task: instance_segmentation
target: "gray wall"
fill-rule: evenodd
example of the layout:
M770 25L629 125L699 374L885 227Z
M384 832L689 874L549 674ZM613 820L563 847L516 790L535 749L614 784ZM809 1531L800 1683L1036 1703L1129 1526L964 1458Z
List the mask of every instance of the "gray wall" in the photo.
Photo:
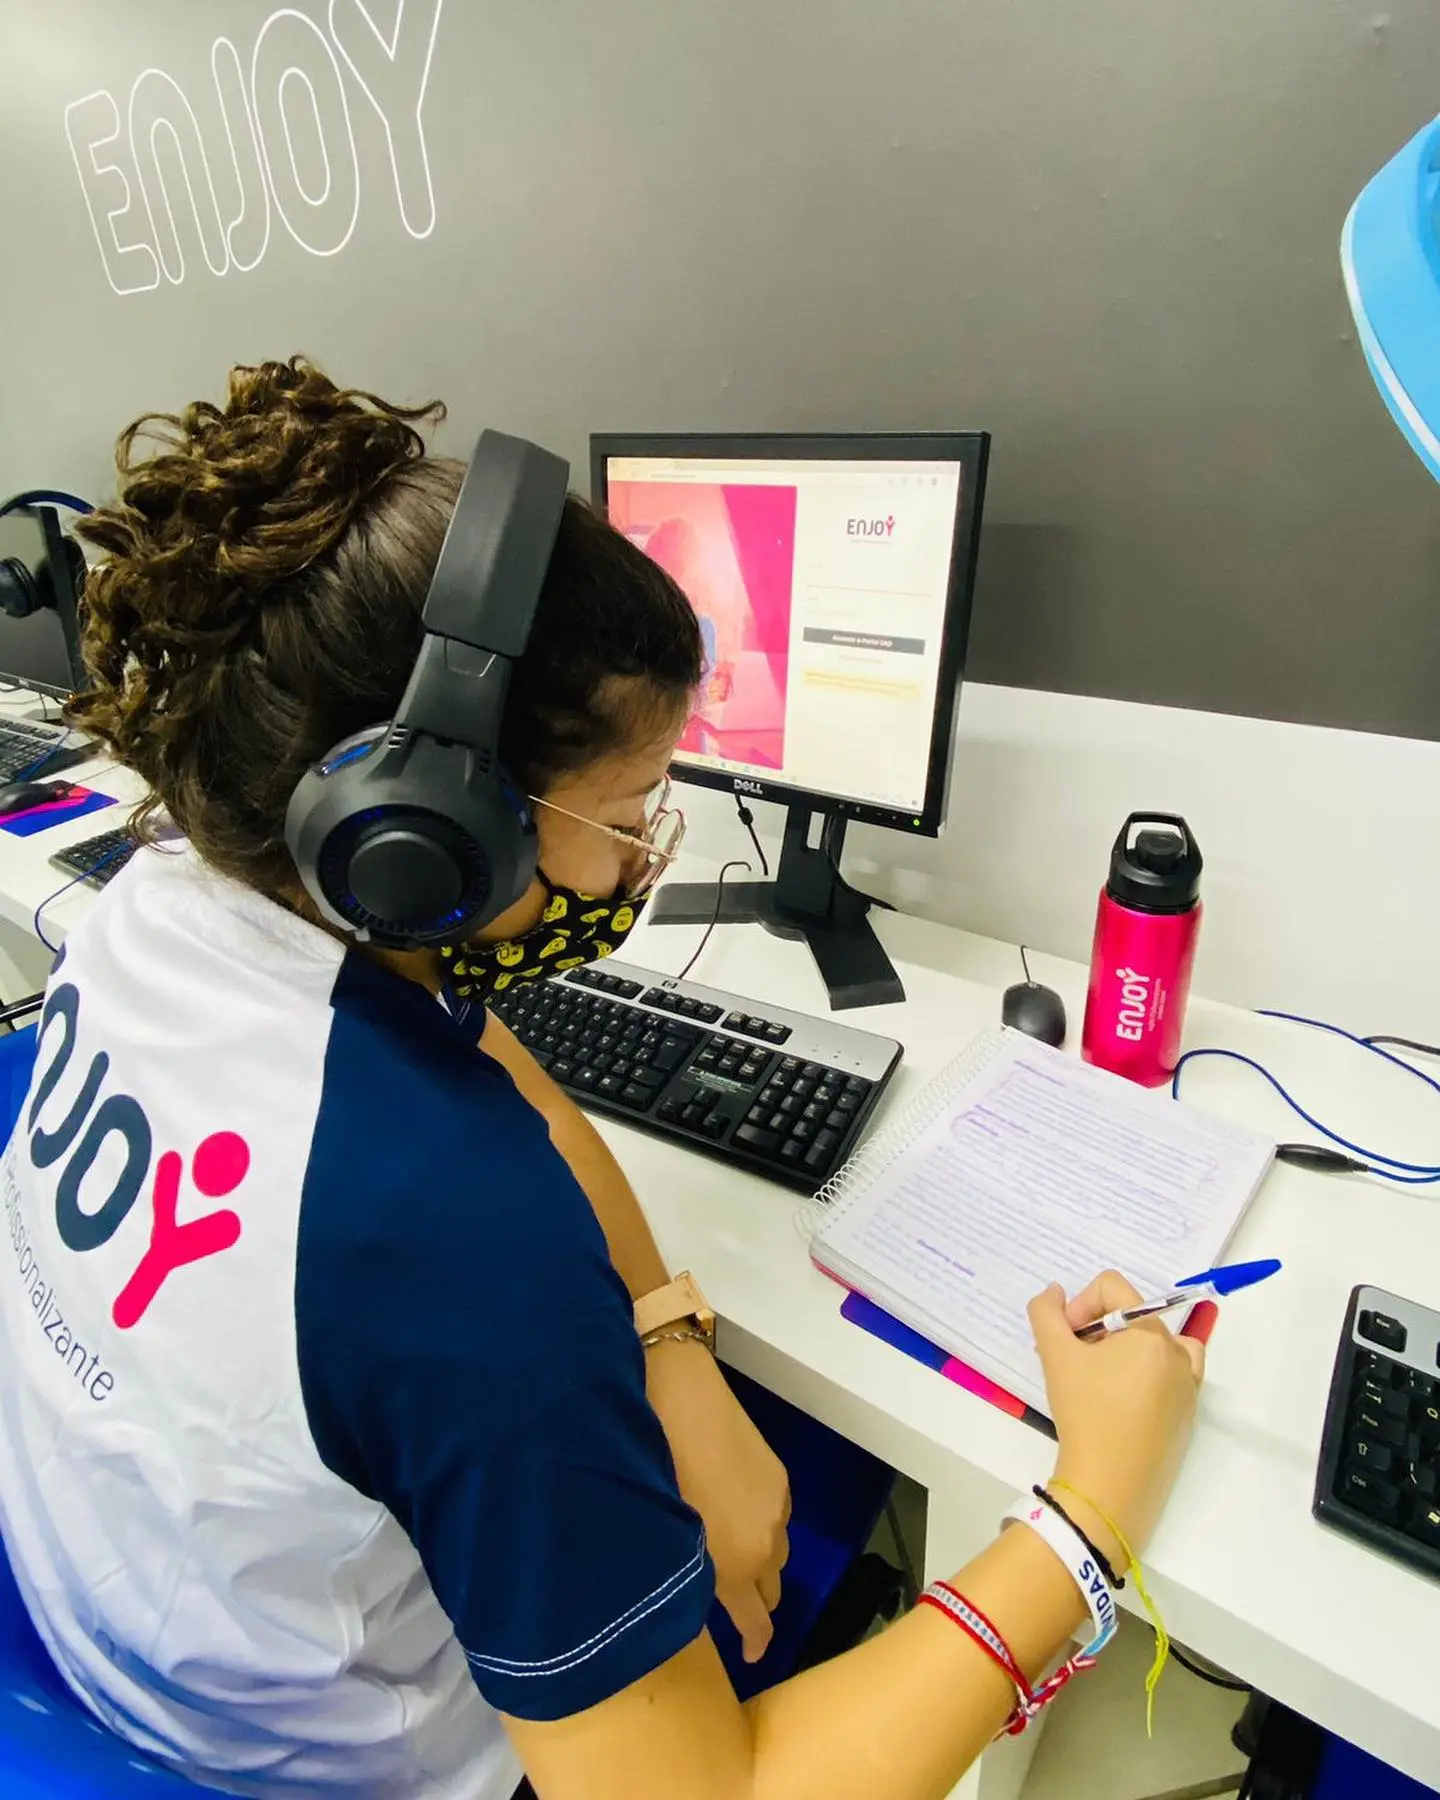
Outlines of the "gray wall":
M0 492L48 479L104 488L109 438L136 411L218 393L227 364L306 348L342 379L397 397L449 399L446 447L461 448L482 421L537 435L583 464L591 429L987 427L996 435L971 678L1440 737L1440 498L1385 417L1352 339L1335 248L1346 207L1371 172L1440 106L1440 8L1425 0L1095 0L445 0L420 117L433 185L433 226L412 116L433 0L407 0L388 103L401 171L393 174L382 123L354 72L292 18L265 33L256 90L280 205L314 250L339 243L358 187L354 232L332 255L302 248L252 179L244 108L231 102L240 165L231 165L212 72L212 42L225 37L247 74L270 0L6 0L0 30L8 98L0 117L0 237L8 251L0 318ZM113 95L133 204L119 241L157 241L176 283L144 248L117 259L122 287L152 276L159 285L118 296L107 278L65 131L66 106L99 92L71 116L85 156ZM190 156L208 227L197 235L167 125L146 183L124 126L133 86L148 66L179 83L209 150L215 202ZM296 195L272 99L292 58L318 93L332 165L329 200L311 209ZM385 70L358 0L293 2L351 49L377 92ZM135 93L141 157L161 114L189 129L175 90L153 75ZM300 186L320 192L320 146L292 105ZM148 190L163 228L162 187L172 196L179 231L165 244L140 203ZM101 226L124 186L114 174L90 181ZM367 0L382 32L394 30L398 0Z

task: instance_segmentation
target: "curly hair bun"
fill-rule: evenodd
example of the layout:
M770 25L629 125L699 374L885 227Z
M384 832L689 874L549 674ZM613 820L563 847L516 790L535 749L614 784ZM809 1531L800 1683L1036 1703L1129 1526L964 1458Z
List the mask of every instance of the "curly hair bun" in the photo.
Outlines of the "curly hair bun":
M123 565L124 597L108 592L103 564L87 586L87 609L97 622L113 603L118 631L90 633L98 673L115 679L127 658L159 662L172 649L215 655L230 647L282 585L332 549L374 490L405 463L424 455L424 442L413 421L434 422L444 415L439 403L406 410L361 390L342 390L304 357L231 369L227 404L194 403L181 414L149 414L129 426L118 441L119 501L88 516L79 528L88 541ZM148 438L161 446L159 453L137 457L137 446Z

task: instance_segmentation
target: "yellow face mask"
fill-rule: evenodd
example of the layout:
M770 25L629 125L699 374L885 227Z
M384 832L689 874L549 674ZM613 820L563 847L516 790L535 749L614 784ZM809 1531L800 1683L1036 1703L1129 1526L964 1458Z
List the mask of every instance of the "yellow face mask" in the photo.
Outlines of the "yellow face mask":
M632 898L620 887L609 897L587 895L554 884L540 870L539 878L547 890L548 900L536 925L515 939L441 947L446 997L459 1017L475 1005L522 982L543 979L610 955L632 931L649 897Z

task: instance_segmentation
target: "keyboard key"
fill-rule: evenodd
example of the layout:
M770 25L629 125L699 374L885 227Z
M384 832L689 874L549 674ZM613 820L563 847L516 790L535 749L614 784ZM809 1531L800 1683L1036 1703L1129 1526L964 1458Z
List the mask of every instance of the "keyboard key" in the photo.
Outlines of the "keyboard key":
M764 1036L766 1026L765 1021L755 1016L748 1016L741 1028L748 1035L758 1037Z
M659 1106L656 1113L657 1118L666 1123L676 1123L680 1121L682 1109L680 1103L675 1097L667 1097Z
M827 1128L841 1133L848 1128L851 1122L851 1116L837 1108L832 1110L826 1117L825 1124Z
M857 1099L862 1098L868 1093L872 1084L868 1081L857 1076L853 1076L847 1079L845 1086L847 1093L854 1095Z
M613 1098L619 1095L625 1084L623 1079L610 1073L601 1076L595 1084L595 1091L599 1094L608 1098Z
M721 1017L722 1009L715 1004L701 1002L698 1007L694 1016L706 1023L713 1023Z
M776 1132L746 1122L737 1127L732 1141L736 1142L763 1154L773 1154L779 1146L780 1140Z
M690 1042L678 1036L671 1035L664 1038L652 1057L652 1066L661 1071L667 1073L675 1069L685 1058L690 1048Z
M1359 1313L1358 1328L1361 1336L1397 1354L1405 1351L1407 1340L1407 1330L1401 1322L1386 1314L1377 1311L1363 1310Z
M803 1076L793 1084L792 1092L804 1100L809 1100L814 1093L817 1084L813 1078Z
M798 1115L804 1103L800 1097L792 1093L786 1096L779 1104L778 1110L787 1116Z
M815 1095L815 1101L824 1109L828 1110L834 1103L839 1096L839 1088L829 1081L824 1081L817 1089Z
M812 1081L818 1080L825 1072L818 1065L812 1062L807 1062L803 1065L802 1072L803 1077Z
M775 1022L766 1023L765 1036L768 1041L777 1045L785 1043L791 1035L791 1028Z
M1440 1494L1440 1478L1434 1465L1428 1463L1411 1461L1402 1474L1402 1486L1405 1491L1428 1501L1434 1501Z
M692 1101L685 1106L681 1115L681 1123L692 1128L698 1127L703 1118L706 1109L696 1101Z
M573 1086L587 1091L593 1089L600 1078L600 1073L593 1067L587 1064L577 1069L573 1079Z
M574 1073L574 1066L571 1062L561 1059L556 1059L551 1065L549 1072L557 1082L562 1083L570 1081Z
M1406 1370L1402 1387L1409 1397L1422 1403L1434 1403L1440 1395L1440 1382L1415 1370Z
M770 1116L770 1110L763 1104L758 1102L751 1107L746 1115L746 1122L754 1125L767 1126Z
M1389 1475L1395 1467L1395 1453L1390 1447L1368 1439L1360 1439L1351 1446L1351 1454L1356 1468L1363 1468L1377 1475Z
M624 1104L641 1109L647 1108L654 1096L651 1090L632 1082L624 1085L619 1097Z
M736 1031L741 1031L745 1030L746 1015L737 1011L733 1011L725 1018L724 1023L727 1030Z
M826 1115L827 1107L817 1099L806 1105L801 1116L808 1122L817 1123Z
M800 1161L805 1152L805 1146L793 1138L788 1138L781 1146L779 1154L781 1162L792 1165Z
M792 1076L798 1074L801 1068L801 1061L797 1058L790 1055L781 1060L780 1067L781 1073L787 1076Z
M802 1118L794 1123L791 1128L791 1136L802 1143L809 1143L815 1134L813 1125Z
M634 1084L653 1092L664 1086L667 1076L663 1073L647 1067L637 1067L632 1065L631 1079Z
M702 1123L701 1130L707 1136L713 1139L717 1139L723 1136L728 1124L728 1120L726 1114L718 1108L712 1111Z
M822 1150L818 1140L804 1154L804 1166L813 1174L817 1175L828 1166L830 1159L829 1152Z
M746 1060L739 1070L739 1079L750 1082L757 1081L761 1076L765 1067L763 1060Z
M1352 1470L1342 1477L1337 1493L1340 1499L1368 1516L1384 1522L1395 1522L1398 1518L1400 1494L1395 1484L1362 1471Z
M1440 1548L1440 1509L1433 1505L1420 1505L1414 1506L1406 1525L1407 1533L1422 1543L1433 1548Z
M767 1121L768 1128L778 1133L783 1133L787 1129L790 1122L788 1116L777 1110L770 1114Z
M837 1110L847 1114L852 1114L859 1110L860 1100L859 1096L849 1091L848 1086L846 1091L839 1096L835 1104Z

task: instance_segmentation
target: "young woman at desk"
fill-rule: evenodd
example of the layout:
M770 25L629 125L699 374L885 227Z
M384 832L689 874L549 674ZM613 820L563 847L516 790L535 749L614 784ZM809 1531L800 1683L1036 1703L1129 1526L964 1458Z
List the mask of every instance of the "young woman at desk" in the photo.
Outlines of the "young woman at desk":
M544 1800L874 1800L943 1795L1087 1616L1074 1561L1083 1540L1119 1564L1114 1525L1141 1547L1166 1496L1191 1426L1201 1353L1155 1324L1087 1345L1073 1329L1135 1297L1112 1275L1069 1304L1053 1289L1034 1304L1074 1529L1010 1527L951 1584L974 1612L967 1627L942 1593L864 1647L739 1706L704 1627L715 1592L759 1653L785 1558L786 1482L728 1393L693 1319L698 1296L673 1292L630 1188L592 1127L480 1003L493 987L618 941L677 829L664 804L664 773L701 670L699 631L679 589L577 500L569 501L502 719L502 762L537 800L540 876L476 941L443 952L371 953L323 923L285 847L286 806L308 766L348 736L393 716L421 646L419 612L464 471L424 455L414 413L347 391L298 361L233 371L227 402L149 424L161 444L142 460L135 428L121 439L119 498L85 527L103 558L87 589L86 653L93 680L75 714L147 782L189 845L140 853L72 936L51 982L34 1091L9 1154L0 1325L0 1525L29 1606L68 1680L113 1727L198 1781L239 1793L507 1800L525 1769ZM982 1613L1008 1648L1009 1673L975 1634ZM20 1280L24 1266L43 1271L44 1313Z

